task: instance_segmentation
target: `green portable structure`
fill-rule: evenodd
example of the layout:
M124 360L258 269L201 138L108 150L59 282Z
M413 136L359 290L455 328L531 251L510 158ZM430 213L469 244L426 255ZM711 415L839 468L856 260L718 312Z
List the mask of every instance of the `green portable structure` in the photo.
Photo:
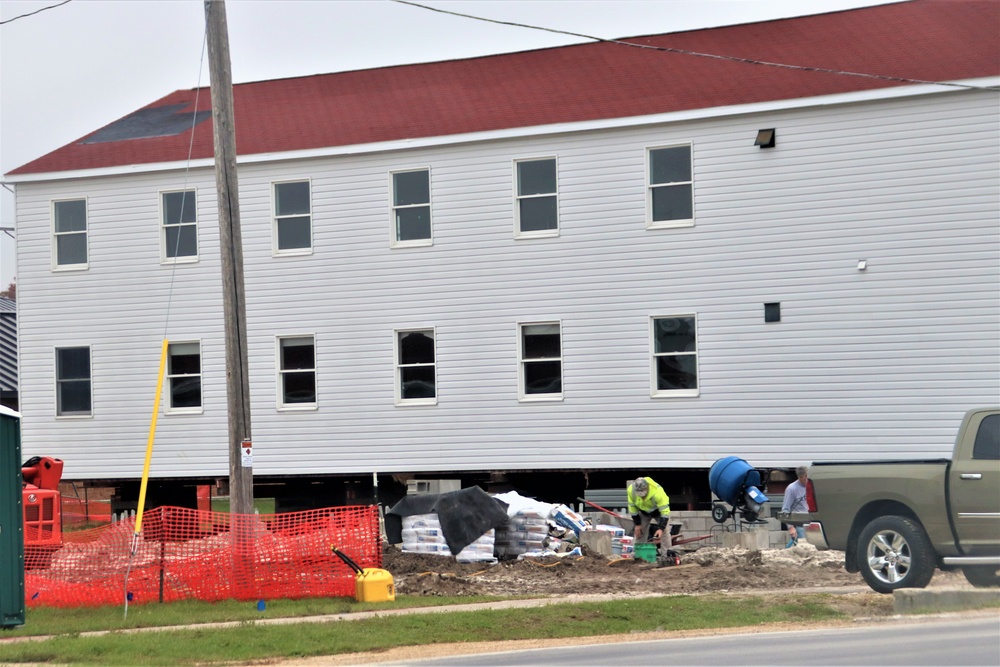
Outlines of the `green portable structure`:
M25 624L24 548L21 471L20 415L0 405L0 628Z

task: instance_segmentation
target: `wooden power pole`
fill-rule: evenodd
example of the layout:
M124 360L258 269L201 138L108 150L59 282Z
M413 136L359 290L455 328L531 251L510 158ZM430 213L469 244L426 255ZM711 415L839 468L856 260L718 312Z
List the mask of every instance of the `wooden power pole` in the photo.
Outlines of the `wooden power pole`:
M225 329L231 514L251 514L253 510L253 484L250 398L248 368L242 245L239 210L234 115L227 25L224 0L205 0L205 7L214 135L215 169L217 182Z

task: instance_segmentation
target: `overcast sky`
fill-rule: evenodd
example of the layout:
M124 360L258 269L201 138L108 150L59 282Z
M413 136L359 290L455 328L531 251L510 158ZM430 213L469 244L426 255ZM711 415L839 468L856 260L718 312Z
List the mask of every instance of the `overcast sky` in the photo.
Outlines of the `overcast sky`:
M203 65L204 7L202 0L75 0L58 7L61 0L0 0L0 173L4 173L79 138L175 90L209 84L207 64ZM233 83L475 56L579 43L584 39L452 16L386 0L226 0ZM425 0L420 3L451 11L610 38L653 34L773 19L892 2L896 0ZM0 231L0 290L15 277L15 243L10 234ZM0 228L15 226L13 199L6 186L0 193ZM35 15L15 18L48 7Z

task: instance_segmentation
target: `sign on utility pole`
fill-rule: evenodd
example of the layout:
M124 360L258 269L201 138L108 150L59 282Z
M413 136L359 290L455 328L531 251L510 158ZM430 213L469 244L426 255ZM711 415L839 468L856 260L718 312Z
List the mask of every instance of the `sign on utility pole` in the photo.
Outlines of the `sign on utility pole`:
M205 0L205 7L214 136L215 167L218 195L226 357L231 514L251 514L253 510L253 490L251 422L242 244L239 209L234 118L229 46L224 0Z

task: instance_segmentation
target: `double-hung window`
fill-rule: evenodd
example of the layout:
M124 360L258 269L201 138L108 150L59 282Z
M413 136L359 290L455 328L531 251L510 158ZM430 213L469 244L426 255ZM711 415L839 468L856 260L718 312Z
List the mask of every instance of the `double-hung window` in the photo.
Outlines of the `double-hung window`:
M516 218L515 235L519 238L553 236L558 234L558 208L556 160L552 158L521 160L515 162L516 200Z
M192 261L197 259L198 253L196 207L196 194L194 190L166 192L161 194L162 243L163 247L162 258L166 261Z
M676 315L672 316L656 316L651 318L652 380L651 397L686 397L699 396L696 317L692 315Z
M562 389L561 324L558 322L520 323L518 329L518 338L520 400L529 400L562 399Z
M647 228L656 228L689 226L694 225L691 144L647 149L648 182L647 189Z
M396 405L433 405L437 402L436 385L435 338L434 329L419 329L417 330L399 330L395 331L396 381Z
M430 191L430 169L425 169L391 172L392 208L392 247L398 247L430 245L432 241L432 233Z
M56 411L56 415L61 417L90 416L92 411L91 352L89 347L67 347L55 349Z
M273 183L273 197L274 211L272 237L274 246L273 251L275 255L285 255L308 254L312 248L311 201L310 184L308 180Z
M168 344L168 366L167 371L168 389L167 412L200 412L202 407L201 355L199 342L180 342Z
M56 269L85 269L88 265L88 236L87 203L86 199L53 201L53 264Z
M315 346L314 336L309 335L278 337L278 408L315 408L317 404Z

